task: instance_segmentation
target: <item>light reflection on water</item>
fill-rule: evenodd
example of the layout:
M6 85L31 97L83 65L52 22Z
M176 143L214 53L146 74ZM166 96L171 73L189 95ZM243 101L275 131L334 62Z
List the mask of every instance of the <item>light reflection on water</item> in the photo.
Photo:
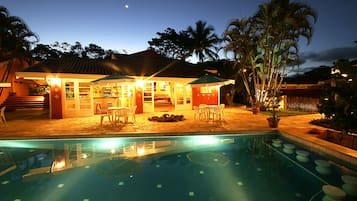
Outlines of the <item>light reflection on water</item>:
M282 149L270 147L272 138L277 138L277 135L209 136L147 138L118 138L51 140L0 141L0 179L1 185L0 192L1 200L80 200L140 200L171 200L186 200L194 198L196 200L265 200L269 201L286 200L308 200L320 190L325 180L334 185L341 186L341 171L336 169L333 175L318 175L322 180L317 179L307 171L314 173L313 159L320 156L311 156L311 162L300 167L292 155L284 154ZM321 200L323 194L316 196Z

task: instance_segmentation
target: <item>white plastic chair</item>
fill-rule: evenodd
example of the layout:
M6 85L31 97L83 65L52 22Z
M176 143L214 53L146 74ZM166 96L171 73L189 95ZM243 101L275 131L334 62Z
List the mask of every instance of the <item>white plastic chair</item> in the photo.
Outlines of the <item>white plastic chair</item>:
M199 120L200 118L200 114L199 107L197 106L193 106L194 114L194 118L195 120Z
M6 123L5 112L6 106L5 106L1 108L0 113L0 120L2 123Z
M96 112L99 116L100 114L100 126L102 126L104 118L105 117L107 117L110 123L111 121L111 114L108 113L110 112L106 109L102 109L100 104L97 104Z
M130 110L130 108L122 107L120 107L118 108L113 111L114 113L114 120L113 122L117 123L116 122L120 123L121 122L126 123L128 122L128 118ZM123 118L123 121L120 121L121 118Z
M222 120L224 120L224 110L225 104L220 104L220 106L219 104L213 113L213 119Z
M219 110L220 114L220 120L224 120L224 112L225 104L220 104Z
M135 115L137 107L137 105L133 105L135 106L131 107L128 113L128 118L131 117L133 121L134 124L136 121Z
M198 106L199 110L199 119L201 120L203 119L208 120L209 118L209 108L207 104L201 104Z

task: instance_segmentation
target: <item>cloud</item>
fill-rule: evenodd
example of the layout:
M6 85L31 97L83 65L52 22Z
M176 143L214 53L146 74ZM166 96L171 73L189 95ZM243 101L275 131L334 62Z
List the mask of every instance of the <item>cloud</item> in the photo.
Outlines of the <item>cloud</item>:
M357 58L357 46L351 46L347 47L342 47L329 49L319 52L305 52L301 53L300 58L300 59L302 63L303 64L307 62L322 62L331 63L339 59L349 59L349 60Z

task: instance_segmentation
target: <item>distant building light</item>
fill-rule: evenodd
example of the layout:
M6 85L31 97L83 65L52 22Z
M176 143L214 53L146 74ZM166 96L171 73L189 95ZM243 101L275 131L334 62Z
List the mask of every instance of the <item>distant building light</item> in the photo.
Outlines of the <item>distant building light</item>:
M352 82L352 78L351 78L347 80L349 81L347 82Z
M342 77L348 77L348 74L344 74L346 73L342 74L341 73Z
M340 74L341 73L339 69L335 68L332 68L331 71L332 76L334 74Z

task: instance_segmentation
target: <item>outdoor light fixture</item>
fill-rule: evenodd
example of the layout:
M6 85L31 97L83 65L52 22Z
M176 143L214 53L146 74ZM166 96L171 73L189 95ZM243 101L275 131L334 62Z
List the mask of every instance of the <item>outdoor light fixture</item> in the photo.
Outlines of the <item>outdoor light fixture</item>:
M346 78L347 76L348 78L348 74L343 73L342 75L341 73L341 76Z
M48 78L46 79L49 84L49 85L54 86L59 86L61 83L61 79L59 78Z
M142 80L137 80L136 82L136 86L141 87L145 86L144 85L144 81Z

